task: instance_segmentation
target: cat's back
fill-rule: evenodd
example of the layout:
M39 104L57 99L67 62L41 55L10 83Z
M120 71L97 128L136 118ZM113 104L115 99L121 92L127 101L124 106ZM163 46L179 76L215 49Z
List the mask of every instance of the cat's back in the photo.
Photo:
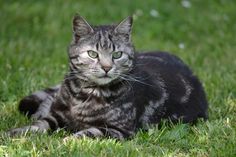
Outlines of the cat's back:
M147 81L152 82L150 83L155 84L156 80L164 86L171 92L175 93L175 97L180 93L185 92L185 91L187 87L198 90L202 90L202 86L198 78L194 75L192 71L181 59L174 55L168 52L152 51L153 52L137 53L137 56L136 54L134 73L139 73L136 75L140 75L148 77ZM183 91L180 90L183 89Z
M181 59L176 56L172 54L167 52L157 51L149 51L151 52L146 52L138 53L137 52L135 60L137 62L135 63L137 68L144 70L148 72L150 71L152 73L158 70L161 72L162 70L163 72L164 73L169 73L177 72L182 73L187 75L191 75L192 73L190 69L188 67Z

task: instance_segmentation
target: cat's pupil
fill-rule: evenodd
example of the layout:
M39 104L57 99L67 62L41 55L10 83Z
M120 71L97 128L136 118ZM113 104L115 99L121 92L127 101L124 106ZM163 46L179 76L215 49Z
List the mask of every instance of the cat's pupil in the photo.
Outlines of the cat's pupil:
M89 49L88 54L91 58L98 58L98 53L94 51L90 50Z
M116 59L121 58L121 57L123 53L124 52L119 51L117 52L113 52L112 57L114 59Z

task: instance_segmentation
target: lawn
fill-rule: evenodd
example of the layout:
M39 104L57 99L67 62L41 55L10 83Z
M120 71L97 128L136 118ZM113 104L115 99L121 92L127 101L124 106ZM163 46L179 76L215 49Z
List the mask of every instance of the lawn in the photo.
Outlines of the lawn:
M108 1L104 0L69 1L57 0L42 0L38 1L26 0L8 1L0 0L0 129L1 133L11 128L21 126L31 122L27 118L17 112L17 106L20 99L33 91L60 83L67 69L67 48L72 36L71 31L71 21L74 14L78 12L93 24L102 24L117 23L129 15L134 15L133 40L137 50L162 50L171 52L184 60L199 77L205 87L209 103L209 122L200 122L194 126L180 124L172 126L163 125L160 129L154 127L147 132L139 132L133 139L125 141L117 141L110 139L75 139L64 143L63 138L67 134L62 130L50 135L35 134L14 138L10 138L0 134L0 156L99 156L103 157L110 156L129 156L133 157L140 156L165 156L205 156L236 157L236 44L236 0L174 0L170 1L144 0L135 1L121 0Z

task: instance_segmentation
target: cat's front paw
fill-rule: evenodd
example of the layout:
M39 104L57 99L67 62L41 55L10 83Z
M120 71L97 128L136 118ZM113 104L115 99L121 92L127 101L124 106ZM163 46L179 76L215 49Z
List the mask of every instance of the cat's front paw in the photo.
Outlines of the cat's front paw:
M85 129L77 132L73 134L73 137L79 138L88 137L92 138L103 137L104 135L102 131L97 128L93 127L90 128L86 129Z
M11 136L9 137L20 136L25 135L29 132L40 132L38 131L42 132L46 132L42 130L39 130L41 129L37 126L24 126L26 127L12 129L6 132L6 135Z
M94 137L99 137L103 136L103 133L99 130L96 128L91 128L83 130L82 130L75 133L70 136L65 137L63 140L63 142L67 142L73 139L80 139L85 137L96 138Z
M19 135L23 135L27 133L29 129L28 127L24 127L22 128L18 128L12 129L6 132L6 136L7 135L11 137L13 137Z

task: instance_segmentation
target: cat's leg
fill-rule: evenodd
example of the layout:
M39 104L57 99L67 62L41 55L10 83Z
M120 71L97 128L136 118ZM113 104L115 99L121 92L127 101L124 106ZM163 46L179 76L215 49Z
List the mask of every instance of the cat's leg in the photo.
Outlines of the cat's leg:
M62 118L62 117L58 116L61 115L61 112L58 112L58 114L60 115L56 115L56 114L50 111L46 118L45 117L34 122L30 125L22 127L9 130L6 134L10 136L20 135L25 134L28 132L32 132L45 133L50 130L54 131L60 127L63 127L64 124L63 123L65 122L58 120ZM59 119L57 119L58 117Z
M50 130L55 131L56 129L65 127L65 124L69 124L71 121L71 105L66 103L69 102L64 100L68 99L69 95L65 89L63 94L62 92L62 95L58 96L59 94L56 96L55 96L53 100L47 99L50 103L50 107L46 106L48 110L43 112L46 112L47 114L31 124L31 125L19 128L13 129L7 132L8 135L12 136L22 134L29 132L47 132L50 128ZM41 113L44 114L46 113Z
M48 113L52 103L54 99L55 94L56 94L60 87L60 85L53 87L45 89L45 90L35 92L32 94L23 98L20 102L19 105L19 111L24 114L35 119L39 119L45 117Z
M37 132L44 133L50 130L54 131L59 128L63 128L65 126L65 122L69 123L67 122L69 121L67 116L68 115L63 113L68 113L70 110L70 106L62 102L61 99L55 99L55 101L53 101L53 103L47 116L40 119L34 122L30 125L24 127L13 129L7 132L7 134L11 136L20 135L24 134L28 132Z
M31 115L31 118L35 119L35 120L43 118L47 116L50 110L50 108L54 100L54 97L50 96L49 96L41 103L40 104L37 110L34 114Z
M120 140L124 140L124 139L129 137L133 135L135 133L133 132L129 132L129 134L125 134L122 132L118 130L113 128L97 127L90 127L92 128L85 129L77 132L73 134L73 137L79 138L84 137L89 137L94 138L101 137L112 138ZM64 139L66 140L70 137L66 138Z
M22 135L27 133L28 132L33 132L46 133L50 128L50 127L49 123L45 120L39 120L35 122L32 125L26 126L19 128L12 129L5 133L10 136Z

